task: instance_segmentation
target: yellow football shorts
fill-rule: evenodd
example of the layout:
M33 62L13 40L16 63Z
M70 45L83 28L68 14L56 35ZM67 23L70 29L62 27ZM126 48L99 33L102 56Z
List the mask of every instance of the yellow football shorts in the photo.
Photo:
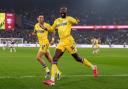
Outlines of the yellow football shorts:
M56 49L59 49L63 52L67 50L70 54L73 54L77 52L77 50L75 42L72 36L69 37L63 40L60 40L60 41L57 46Z
M42 44L41 46L40 44L39 52L41 52L46 53L49 49L49 44Z
M95 44L93 48L99 48L100 47L99 44Z

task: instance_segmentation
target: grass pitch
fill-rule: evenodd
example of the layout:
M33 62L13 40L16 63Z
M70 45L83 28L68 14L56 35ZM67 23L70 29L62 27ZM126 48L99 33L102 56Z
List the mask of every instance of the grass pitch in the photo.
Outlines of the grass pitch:
M1 47L0 52L0 89L128 89L128 49L114 49L110 48L106 49L101 49L100 53L97 55L92 55L92 49L85 48L83 49L78 49L78 53L82 56L87 58L89 60L94 64L97 64L98 68L100 74L98 78L94 78L92 75L92 70L89 68L77 62L66 52L65 53L58 62L60 70L62 71L62 79L58 81L57 81L55 86L47 86L42 83L44 79L44 74L45 74L40 64L37 62L36 57L36 53L38 52L38 48L17 48L17 52L15 53L11 53L7 50L3 51ZM50 50L53 57L53 55L55 50L56 49L52 48ZM49 69L50 67L50 63L46 63L49 64Z

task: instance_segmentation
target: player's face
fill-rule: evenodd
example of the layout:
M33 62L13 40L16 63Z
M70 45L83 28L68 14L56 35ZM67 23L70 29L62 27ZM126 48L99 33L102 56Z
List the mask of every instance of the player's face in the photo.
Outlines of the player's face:
M37 19L39 23L43 23L44 21L44 16L39 16Z
M60 14L62 18L65 18L67 14L67 8L60 8Z

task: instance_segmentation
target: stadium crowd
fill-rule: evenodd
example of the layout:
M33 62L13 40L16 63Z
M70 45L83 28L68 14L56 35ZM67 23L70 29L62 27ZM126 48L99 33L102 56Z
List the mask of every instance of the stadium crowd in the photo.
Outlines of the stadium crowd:
M55 18L58 17L59 12L58 14L58 9L53 10L49 9L35 9L31 10L27 9L29 10L22 10L16 11L12 10L10 11L16 13L17 16L20 16L22 24L22 25L18 26L20 25L16 24L16 29L12 31L13 30L3 31L5 30L0 30L0 38L8 38L12 37L17 38L24 38L24 41L27 41L29 43L36 43L37 41L36 37L33 37L29 34L33 31L33 27L36 22L36 17L41 14L43 14L45 17L45 21L51 24L52 24ZM128 43L128 31L126 30L116 30L118 29L112 30L76 30L76 29L72 31L72 33L76 41L76 43L81 44L88 44L92 43L90 41L92 37L97 37L101 39L101 43L104 44L110 44L108 43L115 44L121 44ZM97 15L99 14L98 10L96 13L95 9L90 10L86 10L82 11L82 9L78 9L76 12L76 10L72 10L69 14L74 17L77 17L81 20L80 25L109 25L128 24L127 18L123 17L118 18L120 17L118 15L113 17L113 15L106 18L105 19L105 15ZM0 9L0 11L7 12L9 11L7 10ZM77 11L81 12L82 13L77 13ZM56 39L55 41L56 43L58 39ZM57 38L59 37L57 36L56 36ZM56 12L57 14L55 14Z
M128 43L128 31L126 30L74 30L73 29L72 34L74 37L77 44L91 44L91 39L92 37L96 37L101 39L101 44L110 44L108 43L115 44L121 44ZM17 38L24 38L24 41L27 41L29 43L36 43L37 41L36 37L30 35L32 31L33 30L27 29L15 29L14 31L10 30L6 31L2 31L1 29L0 34L0 38L8 38L12 37ZM58 40L58 36L56 36L56 38L55 42L59 41ZM49 38L51 38L50 36Z
M71 16L79 18L81 22L80 25L113 25L124 24L128 24L127 17L126 15L122 16L118 15L119 14L115 15L109 15L109 13L106 19L106 13L102 14L94 9L90 10L85 10L79 9L77 10L71 10L71 13L69 10L69 15L71 15ZM53 10L47 9L35 9L33 10L26 10L22 11L22 10L18 12L22 17L23 20L27 20L32 23L35 23L36 21L36 19L35 19L38 15L43 14L45 17L46 22L50 23L51 25L52 23L52 22L55 18L59 17L59 14L58 9ZM78 13L79 12L81 13Z

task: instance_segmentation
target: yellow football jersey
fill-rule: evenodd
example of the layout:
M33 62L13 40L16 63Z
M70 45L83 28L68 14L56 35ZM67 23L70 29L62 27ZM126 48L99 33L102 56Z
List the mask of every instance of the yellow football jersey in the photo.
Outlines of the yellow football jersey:
M73 24L77 24L78 23L76 19L72 17L68 16L65 17L67 18L58 18L55 20L53 25L52 26L52 30L53 30L57 27L58 28L58 32L60 40L60 41L66 38L72 34L70 34L71 32L71 27Z
M92 44L95 45L99 43L98 40L99 39L94 39L96 38L92 39L91 40Z
M97 38L96 40L95 38L95 44L98 44L99 43Z
M48 31L51 31L51 27L48 23L44 23L44 27L45 27L49 30L47 31L45 30L40 27L39 23L36 23L34 29L37 34L37 37L40 45L49 43L48 36Z

